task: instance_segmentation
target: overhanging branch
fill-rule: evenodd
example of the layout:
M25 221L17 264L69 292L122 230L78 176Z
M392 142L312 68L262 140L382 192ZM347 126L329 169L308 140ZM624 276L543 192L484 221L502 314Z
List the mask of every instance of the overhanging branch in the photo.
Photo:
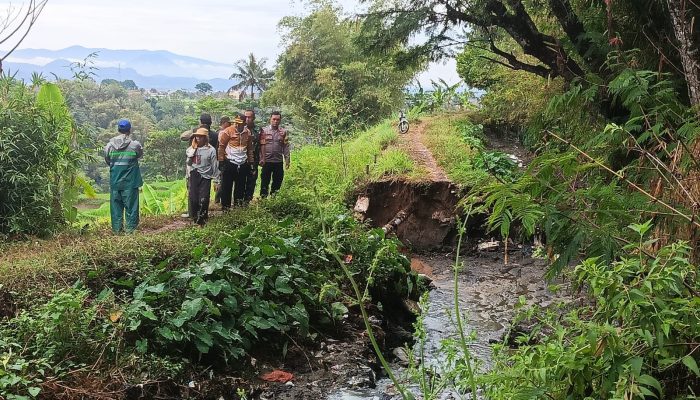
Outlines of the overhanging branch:
M507 60L510 65L501 62L500 64L515 70L521 70L535 74L544 78L548 78L553 75L553 71L543 66L530 64L518 60L516 56L502 50L497 47L492 37L489 37L489 43L490 45L489 50L493 53Z
M0 45L11 39L20 32L24 31L23 33L16 42L0 59L0 74L4 73L3 72L2 62L12 54L19 46L29 33L41 14L45 6L48 2L48 0L30 0L26 11L23 18L19 24L3 38L0 38Z

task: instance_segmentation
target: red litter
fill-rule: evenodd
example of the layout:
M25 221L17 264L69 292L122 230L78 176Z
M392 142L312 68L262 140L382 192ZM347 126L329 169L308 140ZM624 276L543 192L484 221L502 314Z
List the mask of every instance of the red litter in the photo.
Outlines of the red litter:
M269 382L275 382L286 383L293 380L294 376L291 373L280 370L274 370L271 372L261 376L261 380L262 379Z

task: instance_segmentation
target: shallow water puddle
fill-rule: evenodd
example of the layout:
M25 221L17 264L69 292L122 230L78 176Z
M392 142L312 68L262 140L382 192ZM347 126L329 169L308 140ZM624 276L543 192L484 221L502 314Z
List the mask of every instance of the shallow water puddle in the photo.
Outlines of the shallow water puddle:
M557 298L549 292L543 276L545 269L544 263L519 254L511 255L511 263L505 267L500 256L494 253L483 253L478 256L471 256L464 259L465 268L460 272L457 284L458 300L467 332L476 332L476 339L470 346L473 356L480 360L482 370L491 367L491 351L490 344L501 340L516 313L515 306L520 296L524 296L529 304L549 304ZM446 339L459 337L453 317L454 305L453 255L432 255L416 257L412 260L412 269L431 278L435 287L429 294L428 308L422 317L427 334L425 345L425 363L439 369L444 360L441 350L441 343ZM377 380L376 388L356 389L342 389L329 396L328 400L387 400L400 398L387 377ZM462 395L447 389L439 399L468 399L470 395ZM396 374L405 382L406 370L394 364ZM420 398L418 389L408 384L414 394Z

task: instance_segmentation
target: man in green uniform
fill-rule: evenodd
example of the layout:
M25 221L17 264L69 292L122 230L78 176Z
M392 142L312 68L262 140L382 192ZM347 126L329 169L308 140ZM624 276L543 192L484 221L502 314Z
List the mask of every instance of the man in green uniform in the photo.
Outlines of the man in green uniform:
M119 234L124 227L124 213L126 216L125 232L129 233L134 231L137 227L139 222L139 189L143 184L138 160L143 156L143 148L139 142L131 139L131 123L127 120L123 119L118 122L118 129L119 135L112 138L105 147L104 152L105 161L110 166L110 208L112 231Z

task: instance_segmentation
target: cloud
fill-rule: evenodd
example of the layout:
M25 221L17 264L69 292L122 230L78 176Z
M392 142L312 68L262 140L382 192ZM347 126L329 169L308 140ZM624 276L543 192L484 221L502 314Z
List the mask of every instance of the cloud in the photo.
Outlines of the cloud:
M13 63L24 63L36 65L43 66L50 63L56 59L45 57L28 57L26 58L10 56L6 60Z
M231 65L251 52L260 57L267 57L273 64L281 51L281 38L277 26L280 19L287 15L303 15L307 3L302 0L200 0L196 2L189 0L130 0L110 1L80 0L50 0L37 24L22 44L22 48L42 48L55 50L77 45L97 48L163 50ZM449 82L459 80L453 67L431 66L429 71L421 75L421 81L443 77ZM346 12L356 12L361 9L358 0L340 0ZM0 0L0 17L4 15L10 4L16 7L27 2ZM208 72L201 76L210 76Z

